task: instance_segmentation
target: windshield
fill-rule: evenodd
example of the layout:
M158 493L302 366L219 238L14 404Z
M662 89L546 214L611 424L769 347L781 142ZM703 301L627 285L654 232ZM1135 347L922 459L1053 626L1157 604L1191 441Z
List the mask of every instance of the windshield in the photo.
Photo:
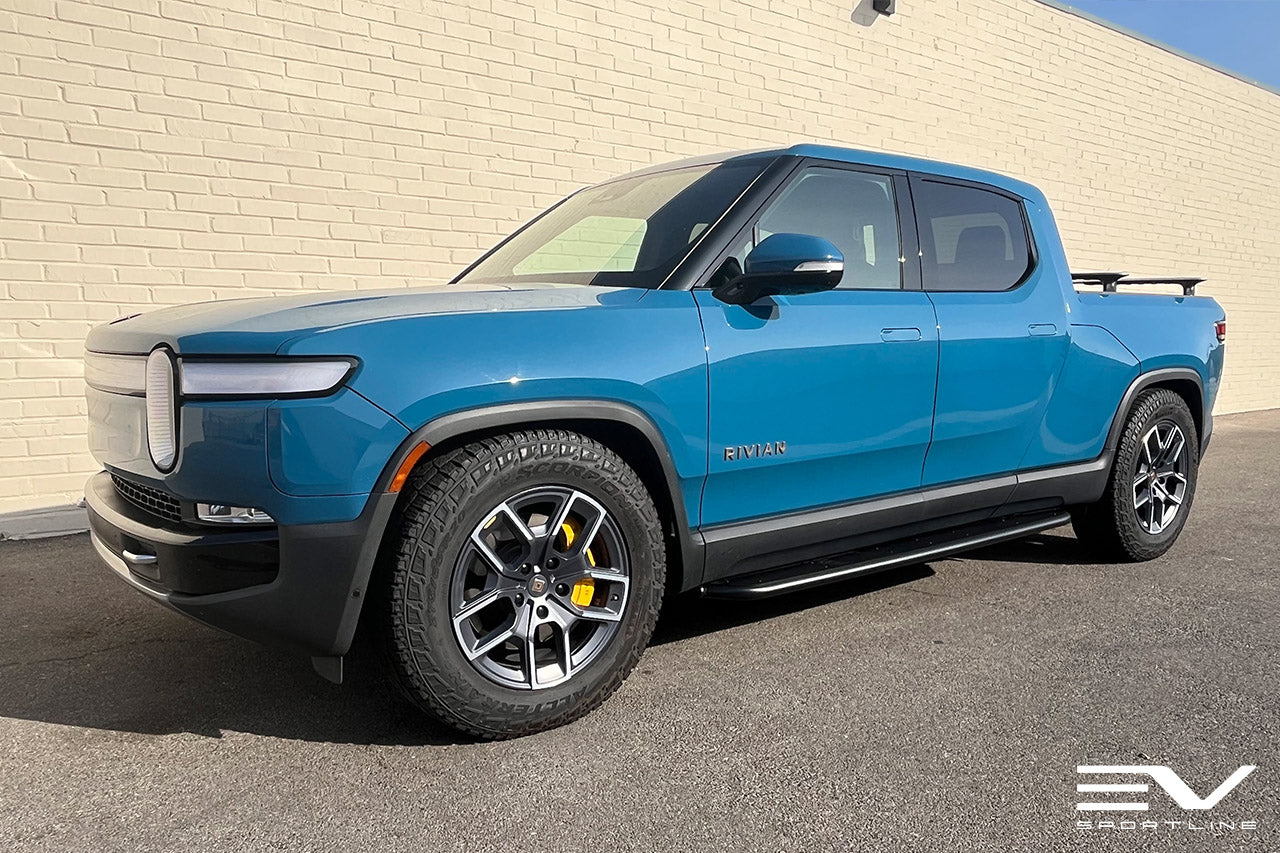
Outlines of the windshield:
M768 163L764 158L684 168L617 180L577 192L505 243L458 280L473 283L536 281L657 288L685 257L702 233L719 219Z

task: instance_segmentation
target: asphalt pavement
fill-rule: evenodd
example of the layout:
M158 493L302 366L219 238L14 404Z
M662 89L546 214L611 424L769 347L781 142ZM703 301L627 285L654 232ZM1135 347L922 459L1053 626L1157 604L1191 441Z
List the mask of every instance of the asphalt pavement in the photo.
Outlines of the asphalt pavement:
M129 851L691 851L1280 850L1280 497L1280 410L1219 418L1188 527L1171 553L1146 565L1092 563L1067 529L957 558L762 603L677 601L636 671L606 706L571 726L507 743L470 742L421 719L383 687L366 660L343 687L315 677L309 664L212 631L146 601L100 567L85 536L0 544L0 851ZM1077 765L1168 766L1201 798L1243 765L1258 766L1213 809L1184 811L1148 776L1077 777ZM1080 782L1148 783L1146 812L1078 812L1078 799L1115 800L1115 794L1076 794ZM1080 820L1116 822L1116 829L1077 829Z

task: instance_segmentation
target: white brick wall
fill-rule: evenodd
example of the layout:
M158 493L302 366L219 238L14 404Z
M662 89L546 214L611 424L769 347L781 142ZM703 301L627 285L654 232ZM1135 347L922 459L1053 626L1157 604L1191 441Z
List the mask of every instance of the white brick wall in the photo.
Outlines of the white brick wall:
M866 15L869 0L776 3L772 0L561 2L370 0L0 0L0 512L72 502L94 466L86 451L79 355L90 325L158 305L299 290L405 286L445 279L521 220L576 186L644 165L709 151L818 140L953 160L1008 172L1040 185L1055 204L1074 266L1204 275L1231 315L1229 370L1218 408L1228 411L1280 405L1280 295L1280 97L1062 11L1028 0L903 0L892 19Z

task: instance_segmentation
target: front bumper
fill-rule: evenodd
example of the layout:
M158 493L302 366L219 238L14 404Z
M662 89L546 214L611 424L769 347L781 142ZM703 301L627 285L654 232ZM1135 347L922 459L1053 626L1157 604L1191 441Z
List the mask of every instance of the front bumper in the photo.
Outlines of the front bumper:
M349 649L382 534L395 502L395 494L374 494L358 518L345 522L227 530L165 521L123 500L105 470L90 479L86 492L92 542L98 554L117 575L139 592L203 623L249 639L319 657L343 655Z

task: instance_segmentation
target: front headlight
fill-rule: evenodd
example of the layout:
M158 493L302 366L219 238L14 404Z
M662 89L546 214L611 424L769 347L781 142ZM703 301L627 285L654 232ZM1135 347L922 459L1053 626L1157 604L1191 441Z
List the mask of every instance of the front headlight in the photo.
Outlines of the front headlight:
M310 396L327 394L343 383L354 369L354 363L349 360L320 359L264 361L235 360L207 361L184 359L181 368L181 392L184 397L239 397L252 398Z
M85 383L98 391L145 397L147 447L151 460L159 471L167 473L173 470L178 452L178 409L184 399L276 399L323 396L336 391L356 369L357 359L347 357L258 359L244 358L180 358L163 344L145 356L87 352L85 360Z
M145 384L146 428L148 449L152 460L158 470L168 473L173 467L177 453L175 374L173 357L170 351L164 348L157 348L146 358L144 378Z

